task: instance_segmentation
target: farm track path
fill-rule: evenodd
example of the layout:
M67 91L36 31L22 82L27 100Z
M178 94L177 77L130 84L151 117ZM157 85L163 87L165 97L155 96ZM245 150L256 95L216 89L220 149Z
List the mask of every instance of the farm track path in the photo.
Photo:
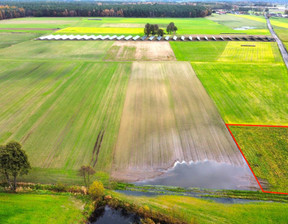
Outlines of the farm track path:
M267 25L269 29L271 34L276 41L278 45L280 51L285 64L288 70L288 54L286 49L281 40L279 39L274 30L269 19L269 18L266 17Z

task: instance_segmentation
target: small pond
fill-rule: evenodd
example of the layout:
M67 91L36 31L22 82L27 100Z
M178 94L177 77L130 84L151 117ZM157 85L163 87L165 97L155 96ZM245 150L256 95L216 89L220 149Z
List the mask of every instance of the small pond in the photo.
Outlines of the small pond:
M114 209L108 206L104 206L106 207L101 207L95 210L91 217L90 218L90 224L136 224L140 223L140 217L134 214L130 214L125 211L126 210L120 209Z

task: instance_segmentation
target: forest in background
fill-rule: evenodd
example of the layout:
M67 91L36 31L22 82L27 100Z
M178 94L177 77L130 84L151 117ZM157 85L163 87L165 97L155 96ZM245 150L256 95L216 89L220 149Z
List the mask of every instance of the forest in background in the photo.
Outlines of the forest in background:
M29 16L38 17L108 17L180 17L184 18L203 17L207 16L211 14L211 10L203 6L192 5L154 4L106 4L91 2L58 2L54 1L50 2L29 1L25 2L13 1L0 1L0 19L5 19L23 17Z

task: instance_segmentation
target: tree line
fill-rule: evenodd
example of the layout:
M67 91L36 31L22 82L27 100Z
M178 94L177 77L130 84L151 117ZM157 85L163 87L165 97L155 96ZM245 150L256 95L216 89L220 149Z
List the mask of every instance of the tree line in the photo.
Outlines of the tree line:
M197 17L204 17L211 14L211 10L203 6L192 5L152 4L138 4L134 5L130 4L115 4L117 3L109 4L110 3L105 4L92 2L62 2L52 1L48 2L30 1L25 2L13 1L1 1L2 6L0 19L14 18L26 16L45 17L72 17L76 16L87 17L95 17L93 16L102 17L172 17L184 17L188 18Z
M163 36L165 33L163 29L159 28L159 25L157 24L149 24L148 22L145 26L144 31L145 35L149 36L150 34L153 35L157 34L159 36ZM175 25L174 22L170 22L167 27L166 30L167 33L169 34L173 33L175 34L178 29Z
M1 5L0 6L0 20L5 19L16 18L20 17L24 17L25 15L25 9L20 7L20 8L15 6Z

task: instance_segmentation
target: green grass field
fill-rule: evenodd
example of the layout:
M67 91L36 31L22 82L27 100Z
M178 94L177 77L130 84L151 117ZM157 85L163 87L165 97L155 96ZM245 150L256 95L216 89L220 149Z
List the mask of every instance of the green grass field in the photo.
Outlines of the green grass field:
M69 223L74 224L83 222L86 219L82 213L84 207L84 203L80 200L68 195L67 196L61 195L20 194L10 194L0 193L0 223L11 224L19 223L28 224L44 224L48 223L51 224L65 224Z
M9 20L4 20L0 21L0 32L10 27L10 32L25 32L50 33L54 30L46 31L40 29L64 29L56 32L63 33L88 33L93 34L97 33L116 34L143 34L143 30L146 23L158 24L162 28L165 30L167 26L170 22L174 22L178 28L178 34L210 34L233 33L260 34L269 34L269 31L259 22L256 24L258 29L244 30L246 31L238 30L234 30L235 26L231 25L236 23L240 26L250 25L252 24L251 20L242 18L241 19L231 15L226 15L223 17L215 17L215 16L204 18L110 18L104 17L99 20L91 20L91 18L72 17L58 18L21 18ZM24 30L30 28L35 30Z
M177 60L182 61L193 61L206 62L210 62L217 61L220 56L223 52L228 42L214 42L210 41L212 42L170 42L170 44L175 54Z
M0 31L0 49L2 48L11 47L9 46L14 45L25 41L30 40L39 36L39 35L31 33L13 33L1 33Z
M247 18L236 16L232 14L228 14L222 15L213 14L207 18L213 21L224 25L234 29L235 28L239 28L243 26L247 26L259 29L267 29L267 25L266 27L264 20L263 22L257 21Z
M0 31L2 27L3 28L9 28L12 30L15 28L19 29L23 31L27 28L32 28L36 30L33 31L39 32L41 31L36 29L61 29L71 26L72 26L82 20L78 17L68 17L62 18L56 17L52 18L42 17L29 17L27 18L20 18L5 20L1 20L0 23ZM15 31L14 29L14 32L19 32L19 30ZM30 31L24 31L27 32L32 32ZM45 31L48 32L52 32L50 31Z
M23 42L5 49L0 49L0 59L6 60L9 59L19 59L32 61L42 60L40 61L56 60L65 61L74 60L97 61L101 61L110 47L112 46L113 42L105 41L107 42L93 41L36 41L32 40Z
M268 181L268 186L261 186L271 191L288 193L288 174L287 170L288 162L288 154L287 150L288 140L288 128L257 127L242 127L230 126L231 130L242 150L252 169L257 177L263 180Z
M286 91L288 87L287 70L283 63L263 64L237 63L221 63L218 62L214 63L192 63L192 65L202 83L216 104L221 115L226 123L231 123L270 124L288 124L288 109L286 101L288 95Z
M284 18L278 18L272 17L274 18L270 18L270 20L274 30L278 36L282 41L283 43L286 47L287 50L288 48L288 20Z
M196 98L194 103L190 103L195 87L191 82L183 78L191 70L190 63L206 90L214 102L225 123L272 124L288 125L288 109L287 104L288 74L275 43L235 42L172 42L165 42L165 48L153 45L153 51L149 51L150 41L144 44L127 46L111 41L38 41L31 40L40 33L55 32L37 30L41 28L53 29L61 28L60 33L125 33L142 34L145 23L157 23L164 29L170 21L174 21L179 30L178 34L213 34L230 33L269 34L263 17L225 15L206 18L187 19L179 18L102 18L102 20L90 20L86 18L25 18L0 21L0 106L2 110L0 116L0 145L12 140L20 141L28 155L33 168L28 176L25 176L18 180L45 183L83 184L77 170L83 165L91 164L98 171L105 171L108 178L118 155L117 165L123 165L121 157L132 160L136 141L140 137L139 157L140 161L153 153L141 151L142 139L147 139L146 144L163 150L159 157L164 158L169 140L175 138L175 134L165 140L171 128L162 128L170 125L175 118L178 132L182 124L184 134L188 134L187 121L200 121L190 113L198 106L203 109L208 101L203 97ZM178 218L186 222L205 223L288 223L287 203L261 202L245 204L223 204L191 197L170 196L148 197L130 197L112 193L123 199ZM252 165L256 175L269 182L269 190L287 191L287 129L255 129L231 127L233 133ZM83 218L82 210L83 203L68 195L8 194L0 193L0 223L79 223ZM124 108L128 86L136 79L130 75L132 71L149 81L146 90L141 90L145 85L140 79L138 87L129 95L131 104ZM149 138L149 127L140 116L143 111L139 99L145 93L142 104L152 103L160 112L149 110L145 115L155 129L153 138ZM282 40L286 40L285 26L282 20L277 23L276 31ZM135 66L133 71L131 60L156 60L160 62L142 62L143 66ZM195 113L206 118L215 106L212 101L209 110ZM168 117L165 113L165 105L172 106L179 105ZM167 62L165 69L158 65L164 60L175 60L175 56L178 61L188 61L189 63L177 62ZM238 31L232 29L243 26L252 26L258 29ZM122 142L123 152L115 153L116 143ZM3 28L20 28L14 33L7 33ZM175 88L172 94L162 87L168 85ZM124 155L126 142L131 146L130 153ZM162 103L154 104L158 98L169 99ZM196 128L198 133L207 129L198 128L194 125L189 125ZM136 167L142 165L135 160L132 164ZM134 116L129 112L132 108L136 108ZM155 143L160 135L161 139L158 147ZM163 80L164 75L170 77L171 81ZM122 135L121 141L118 136L120 126ZM125 119L131 120L130 124L125 126ZM152 163L158 157L150 156ZM200 140L194 133L192 139ZM256 47L242 47L248 44ZM135 169L130 165L132 175ZM32 27L36 30L24 30ZM131 134L128 140L128 129ZM154 87L149 82L156 83ZM127 116L122 116L124 110Z
M263 63L282 62L282 59L276 43L250 42L245 42L239 41L241 42L169 42L175 54L177 60L183 61L202 62L213 62L217 61L222 62L234 62ZM251 46L244 46L249 45Z
M187 223L211 224L214 223L231 223L235 224L250 223L262 224L275 223L287 223L288 219L288 215L286 211L288 208L288 203L262 202L255 202L240 204L225 204L219 203L209 200L197 199L192 197L176 196L139 197L128 196L114 192L113 195L125 201L142 206L147 206L151 209L177 218Z
M272 26L274 26L288 29L288 22L286 18L279 18L274 17L270 18L270 19Z
M251 42L228 42L228 43L225 48L225 49L218 59L218 61L223 62L244 62L259 63L263 63L282 62L282 58L280 54L279 53L278 47L276 43Z
M12 139L22 142L33 167L48 168L55 168L69 170L77 170L81 165L86 164L96 165L96 169L109 170L112 159L113 147L117 136L126 88L130 72L130 64L104 63L77 63L37 62L9 62L1 63L2 70L0 74L1 84L1 105L3 109L0 118L0 136L1 144ZM100 134L102 141L95 144ZM101 145L100 154L96 148Z
M139 35L143 34L144 30L143 28L134 28L110 27L96 27L98 28L92 27L70 27L58 31L55 33L60 34L103 34L115 34L119 35L135 34L139 34Z

